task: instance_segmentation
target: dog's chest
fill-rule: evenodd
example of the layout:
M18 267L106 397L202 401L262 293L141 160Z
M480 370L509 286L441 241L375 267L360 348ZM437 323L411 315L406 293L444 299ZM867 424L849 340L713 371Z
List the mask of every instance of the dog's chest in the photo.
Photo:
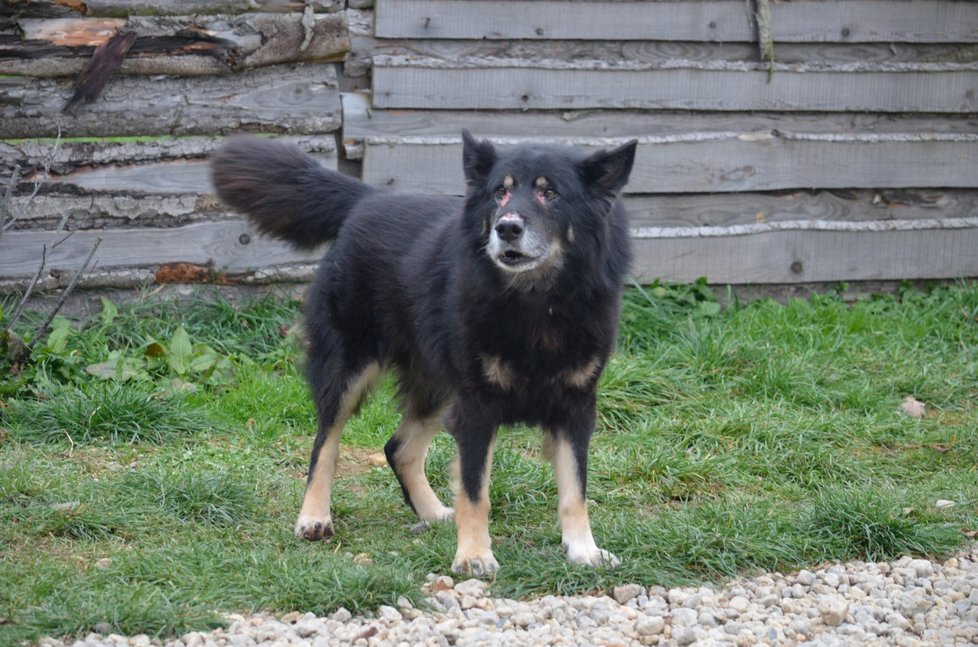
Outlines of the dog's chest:
M519 358L485 353L478 357L478 367L481 379L490 386L501 391L525 394L553 392L564 392L568 390L590 390L599 376L603 363L602 357L596 353L583 359L572 362L533 362L532 358Z
M495 389L510 392L529 393L545 391L564 391L568 389L587 389L593 385L603 365L602 345L585 327L569 325L567 321L555 321L548 317L524 323L522 328L511 330L495 343L484 345L477 354L477 370L483 382Z

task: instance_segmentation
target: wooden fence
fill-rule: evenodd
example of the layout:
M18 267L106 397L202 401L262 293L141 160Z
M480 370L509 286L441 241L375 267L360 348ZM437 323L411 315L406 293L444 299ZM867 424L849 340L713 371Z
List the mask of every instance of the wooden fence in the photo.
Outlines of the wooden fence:
M41 287L64 286L99 240L96 260L84 283L125 286L172 281L262 282L308 278L316 257L262 238L216 203L207 180L206 155L229 133L246 130L289 138L324 161L381 186L409 191L462 192L461 128L504 144L537 139L599 148L638 138L637 160L626 198L632 216L637 278L745 284L978 277L978 3L965 0L792 0L768 4L761 0L615 0L378 0L373 2L184 0L165 2L0 1L0 167L4 229L0 242L0 289L20 289L40 270ZM63 112L97 47L122 32L136 37L97 99L71 114Z

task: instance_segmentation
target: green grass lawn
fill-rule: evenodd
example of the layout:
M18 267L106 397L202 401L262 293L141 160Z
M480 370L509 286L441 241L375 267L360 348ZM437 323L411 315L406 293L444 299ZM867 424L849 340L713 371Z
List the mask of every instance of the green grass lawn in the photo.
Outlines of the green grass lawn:
M509 429L500 434L491 488L493 545L501 566L493 592L507 596L604 591L619 583L665 584L712 581L763 570L788 570L848 559L884 560L904 554L942 555L970 540L978 519L978 285L964 284L845 303L834 294L788 302L718 303L703 285L650 287L627 292L618 352L604 375L588 485L597 542L624 560L617 570L569 567L563 559L556 520L555 485L535 430ZM394 387L387 381L345 432L334 497L335 538L323 543L300 543L292 534L316 420L300 371L301 349L292 332L299 306L285 299L267 298L238 306L212 295L188 305L145 303L121 309L106 301L101 315L80 323L59 319L34 349L32 363L12 369L0 390L0 643L94 630L165 635L219 625L218 612L359 610L417 595L427 572L448 573L454 552L455 528L446 524L418 534L392 473L370 462L397 424ZM451 499L447 476L454 445L445 433L436 440L429 462L429 478L444 499ZM927 415L914 419L899 410L906 395L925 403ZM37 322L26 319L19 328L26 336Z

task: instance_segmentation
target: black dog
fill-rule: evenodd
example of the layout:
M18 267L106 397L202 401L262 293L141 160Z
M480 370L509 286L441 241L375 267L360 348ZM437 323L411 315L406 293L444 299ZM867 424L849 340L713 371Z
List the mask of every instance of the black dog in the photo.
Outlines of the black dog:
M322 262L307 301L308 375L320 418L305 494L294 533L313 541L332 534L330 498L341 431L387 364L396 368L399 379L403 421L385 446L386 456L403 489L405 500L425 522L455 517L459 539L452 569L459 574L491 575L498 567L490 546L488 485L495 434L501 424L524 423L543 427L546 450L555 467L563 547L573 563L617 565L618 559L593 541L585 499L587 452L595 422L596 384L615 343L622 285L631 260L626 216L618 196L631 171L637 142L585 156L563 147L524 145L499 153L489 141L475 141L467 131L462 134L466 198L386 193L320 166L296 148L276 142L244 137L230 140L213 158L213 182L222 200L248 215L260 230L306 249L334 239ZM430 442L443 423L456 440L458 484L454 510L443 505L428 484L423 468Z

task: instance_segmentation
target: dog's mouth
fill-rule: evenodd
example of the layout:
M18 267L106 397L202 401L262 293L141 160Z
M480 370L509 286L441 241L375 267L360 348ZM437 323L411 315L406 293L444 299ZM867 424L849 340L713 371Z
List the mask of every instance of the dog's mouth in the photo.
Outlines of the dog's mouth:
M485 251L496 267L511 275L530 273L538 268L550 265L555 261L555 253L559 256L559 249L555 249L553 244L550 244L540 236L532 232L528 232L517 241L511 242L502 241L494 231L490 236Z
M535 257L529 256L516 250L510 249L504 251L497 256L497 260L504 265L511 267L517 267L535 261Z

